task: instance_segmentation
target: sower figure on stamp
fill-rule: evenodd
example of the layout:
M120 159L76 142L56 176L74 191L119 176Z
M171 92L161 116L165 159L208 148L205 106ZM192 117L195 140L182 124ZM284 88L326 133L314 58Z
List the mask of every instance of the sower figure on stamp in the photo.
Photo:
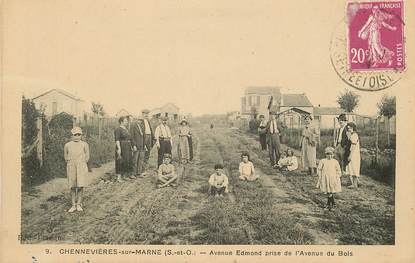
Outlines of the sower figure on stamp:
M133 149L133 163L134 173L138 176L146 176L146 170L151 150L155 142L154 133L148 118L149 110L145 109L142 112L142 118L138 119L131 127L131 133Z
M270 112L270 119L267 124L266 129L267 135L267 139L269 154L271 165L272 167L277 168L277 163L279 159L280 155L280 131L277 122L276 115L277 117L277 112Z
M344 174L348 162L348 158L350 150L350 141L347 135L347 128L346 130L347 122L346 115L344 114L340 114L337 118L339 122L340 126L340 128L336 129L336 131L334 135L334 145L336 150L336 154L338 158L342 172L342 174Z
M172 137L170 129L167 124L168 120L168 118L166 117L162 117L161 119L162 123L156 128L155 133L156 144L158 149L158 168L162 163L164 154L168 153L171 154L172 148Z

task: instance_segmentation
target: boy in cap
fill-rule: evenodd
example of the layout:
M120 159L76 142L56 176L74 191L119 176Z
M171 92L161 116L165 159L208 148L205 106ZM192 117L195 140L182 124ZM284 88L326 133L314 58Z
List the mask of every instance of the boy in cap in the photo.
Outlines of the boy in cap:
M161 124L156 128L155 133L156 144L158 149L158 165L159 167L162 163L164 154L168 153L171 154L172 148L172 135L169 126L167 125L168 119L167 117L162 117L161 120Z
M82 132L81 127L75 127L71 130L72 136L72 140L65 144L64 149L64 157L67 164L67 171L68 183L71 190L71 197L72 205L68 212L71 213L75 211L83 211L82 206L82 198L83 188L86 184L86 178L88 171L87 163L89 159L89 147L87 143L81 140Z
M348 158L350 150L350 146L351 144L349 139L347 135L347 120L346 115L343 113L337 117L340 126L336 131L334 138L334 142L335 152L337 155L341 167L342 173L344 173L347 165L348 163Z

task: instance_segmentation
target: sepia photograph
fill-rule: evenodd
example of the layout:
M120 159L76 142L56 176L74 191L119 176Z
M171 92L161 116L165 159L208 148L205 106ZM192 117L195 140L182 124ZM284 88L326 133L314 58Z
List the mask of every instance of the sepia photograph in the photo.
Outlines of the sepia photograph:
M237 260L239 256L256 256L276 260L276 256L301 257L305 260L327 259L329 255L351 258L359 256L353 248L391 249L384 253L391 257L401 240L398 207L410 215L403 198L410 195L412 190L398 187L409 183L413 154L406 151L413 140L407 135L413 133L410 114L413 82L409 77L412 62L407 55L413 46L413 17L407 22L410 4L405 1L276 1L215 1L211 2L169 1L142 2L138 1L21 1L4 3L3 101L2 151L5 179L1 186L4 205L16 212L5 221L18 227L8 234L19 249L30 251L33 245L41 245L41 252L31 252L27 262L41 262L46 259L67 260L66 256L90 254L77 249L102 249L120 255L170 256L190 255L212 260ZM77 262L101 262L81 256ZM171 252L176 245L187 251ZM115 262L107 254L103 262Z

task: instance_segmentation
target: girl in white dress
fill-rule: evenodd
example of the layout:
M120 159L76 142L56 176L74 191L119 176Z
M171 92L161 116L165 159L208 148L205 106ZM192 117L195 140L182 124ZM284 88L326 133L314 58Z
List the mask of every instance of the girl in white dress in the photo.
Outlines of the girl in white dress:
M341 183L340 179L341 175L341 169L339 164L337 160L333 158L335 149L331 147L327 147L325 150L326 158L320 160L317 170L318 180L317 186L321 191L327 195L327 205L323 208L330 210L336 207L334 199L334 194L341 191Z
M357 133L356 132L356 125L353 123L348 123L347 128L347 130L349 134L349 138L351 142L350 153L350 154L348 158L349 163L346 167L346 174L349 175L351 182L351 186L350 184L349 188L357 188L358 186L358 179L360 176L360 165L361 161L360 150L359 138Z
M255 173L254 165L253 164L249 159L249 154L247 153L242 153L241 158L242 160L239 165L239 172L240 174L239 179L245 181L253 181L257 179L258 179L259 176Z

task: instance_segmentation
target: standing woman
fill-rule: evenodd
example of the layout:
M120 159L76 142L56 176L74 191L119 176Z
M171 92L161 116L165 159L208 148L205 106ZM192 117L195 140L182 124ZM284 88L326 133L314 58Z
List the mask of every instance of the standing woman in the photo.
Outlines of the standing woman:
M115 168L117 176L117 181L123 182L122 177L127 175L131 172L132 164L132 147L130 134L127 128L128 126L128 119L125 115L119 118L119 122L120 126L116 128L114 133L116 145L116 157Z
M311 116L305 116L305 125L302 131L301 146L302 158L302 162L303 168L306 172L308 170L309 175L312 175L316 173L316 147L319 136L317 129L311 124L312 118Z
M190 128L186 119L184 119L180 122L179 131L179 135L178 152L179 158L182 164L187 164L190 159L190 150L189 137L191 137Z
M357 128L355 124L351 122L347 124L347 130L349 134L350 144L351 142L350 149L350 153L348 157L348 163L346 167L346 174L350 176L351 183L350 188L357 188L358 186L358 179L360 176L360 162L361 164L360 147L359 138L357 132L356 133Z

